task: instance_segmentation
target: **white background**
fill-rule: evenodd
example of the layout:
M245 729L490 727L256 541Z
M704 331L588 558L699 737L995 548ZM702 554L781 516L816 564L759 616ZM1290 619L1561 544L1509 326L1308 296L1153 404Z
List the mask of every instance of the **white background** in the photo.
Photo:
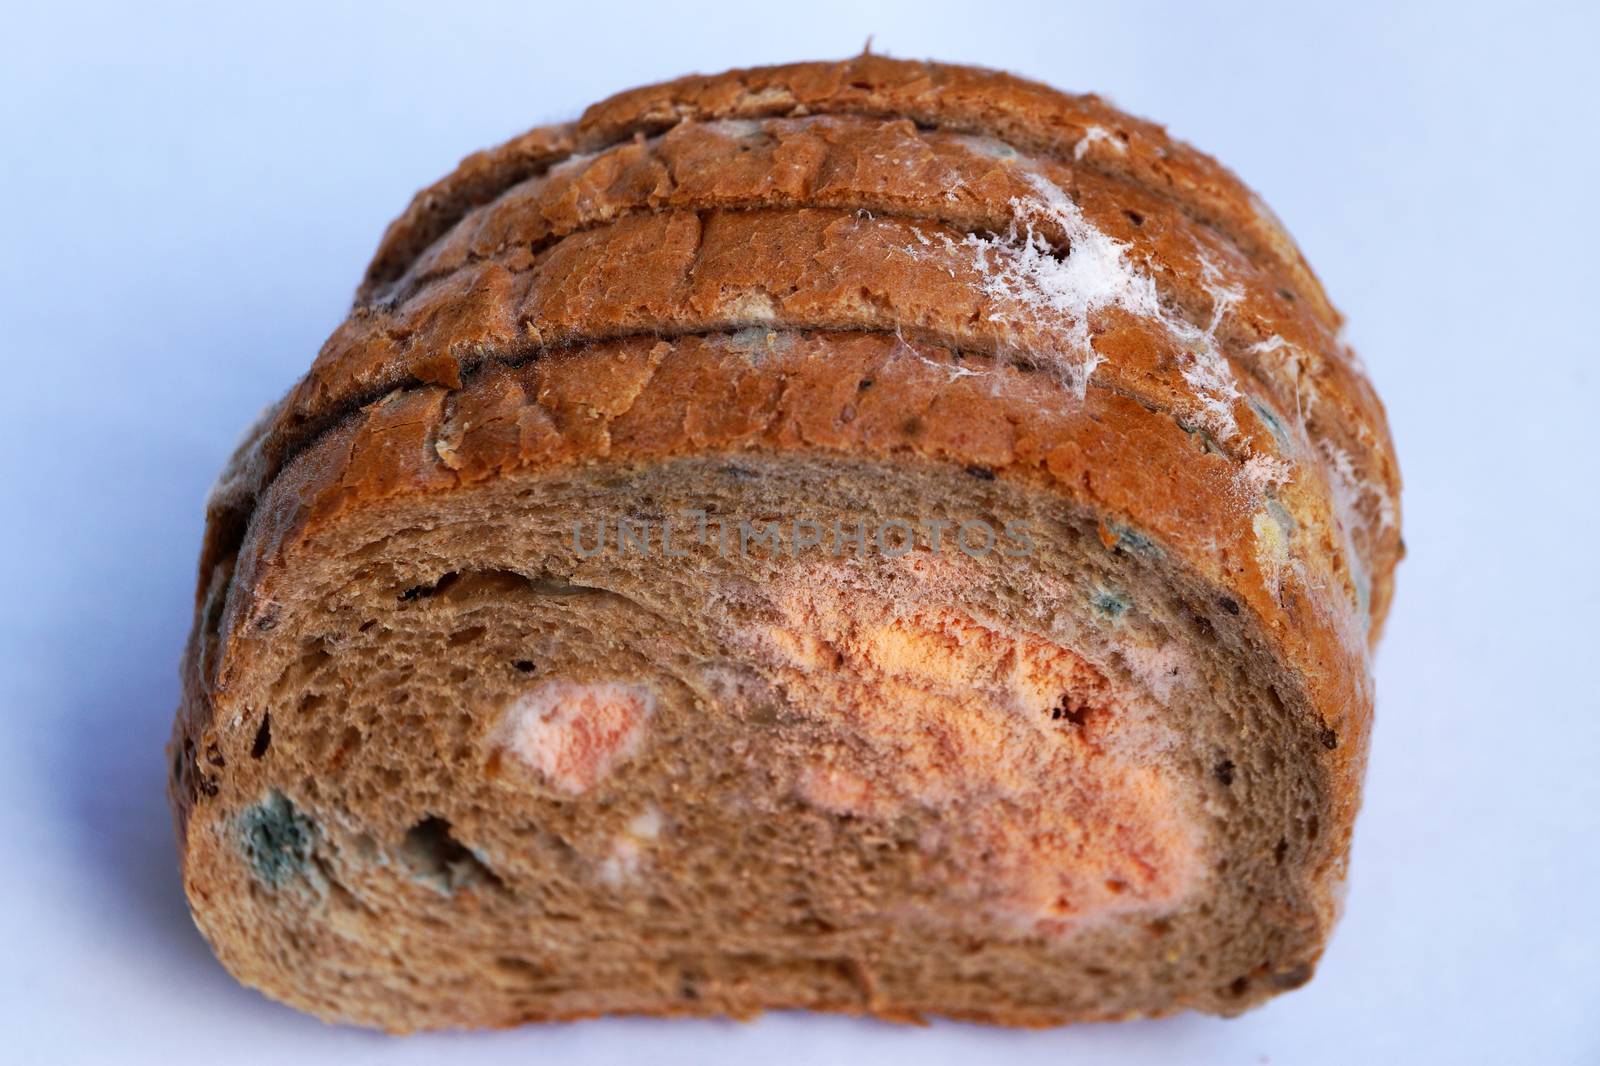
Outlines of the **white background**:
M1597 19L1556 5L1228 4L825 3L620 6L404 3L371 8L220 1L203 6L31 4L0 17L0 363L6 394L0 438L0 701L0 1061L502 1062L858 1060L1166 1063L1600 1063L1600 704L1595 671L1597 470L1591 426L1596 373ZM1406 481L1403 524L1410 551L1378 669L1378 721L1346 915L1314 983L1234 1022L1197 1017L1026 1034L944 1023L923 1030L787 1014L754 1024L618 1021L400 1041L311 1021L234 984L212 959L184 910L163 789L163 762L207 487L240 429L302 370L339 317L386 220L459 157L625 87L693 70L851 54L873 33L878 51L1007 67L1070 89L1097 90L1219 156L1262 192L1296 234L1339 305L1390 411Z

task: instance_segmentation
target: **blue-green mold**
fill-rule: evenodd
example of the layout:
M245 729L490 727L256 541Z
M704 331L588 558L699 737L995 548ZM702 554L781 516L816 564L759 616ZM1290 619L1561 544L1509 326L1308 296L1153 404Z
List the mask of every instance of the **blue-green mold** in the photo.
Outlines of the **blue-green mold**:
M1292 451L1291 444L1286 428L1281 417L1267 405L1252 398L1248 405L1267 429L1282 452L1287 455Z
M1107 522L1106 527L1114 538L1116 547L1120 548L1134 554L1151 558L1158 558L1163 554L1158 545L1149 537L1131 527L1113 522Z
M1111 619L1120 618L1128 610L1130 603L1126 596L1104 589L1097 589L1091 597L1091 602L1097 611Z
M289 878L305 875L311 857L316 831L315 823L299 812L283 793L273 790L260 802L242 811L237 817L240 845L258 880L273 886L279 886Z

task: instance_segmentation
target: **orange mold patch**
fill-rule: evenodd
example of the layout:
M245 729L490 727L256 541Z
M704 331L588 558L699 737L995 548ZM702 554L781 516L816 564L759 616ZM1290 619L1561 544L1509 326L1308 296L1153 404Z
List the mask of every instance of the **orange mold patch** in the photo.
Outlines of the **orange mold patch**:
M499 746L560 790L573 795L587 791L606 776L618 762L635 752L641 743L647 722L654 709L654 696L646 687L613 682L581 683L555 679L514 700L507 708L499 736Z
M791 701L829 729L835 740L803 752L794 790L801 799L832 814L884 819L916 807L940 812L940 847L957 873L953 892L965 911L976 910L1021 934L1062 934L1116 914L1169 912L1193 890L1202 872L1199 829L1182 801L1185 794L1160 754L1171 746L1144 692L1115 682L1073 650L1043 637L986 622L950 606L840 587L822 577L792 586L779 598L784 621L756 635L762 650L779 665Z

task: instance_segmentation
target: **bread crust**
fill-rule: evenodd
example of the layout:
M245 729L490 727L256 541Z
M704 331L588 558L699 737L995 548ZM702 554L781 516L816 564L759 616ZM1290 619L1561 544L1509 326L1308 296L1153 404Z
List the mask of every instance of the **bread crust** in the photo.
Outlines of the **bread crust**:
M417 198L385 235L355 308L302 381L242 442L212 498L172 756L178 833L217 792L210 756L273 621L278 587L361 513L594 463L647 465L675 457L744 452L920 457L1015 482L1134 530L1243 618L1264 659L1283 664L1285 707L1321 733L1328 804L1318 855L1307 864L1319 944L1335 917L1373 715L1368 653L1386 612L1399 553L1398 474L1381 404L1337 335L1339 320L1294 246L1235 177L1206 157L1091 97L1070 97L1001 73L866 57L683 79L614 96L573 124L536 130L464 164ZM1050 313L1021 317L985 284L984 254L1033 246L1015 232L1028 192L1023 169L1052 181L1154 281L1165 308L1154 319L1112 309L1096 314L1093 348L1105 360L1083 379L1081 396L1032 351L1072 347ZM1238 390L1221 401L1237 433L1207 431L1186 345L1173 341L1173 322L1218 351ZM1299 529L1286 569L1264 562L1259 522L1269 491ZM1036 219L1041 239L1069 253L1073 237L1045 215ZM206 897L208 872L185 857L190 899ZM1021 1012L982 1019L1025 1026L1063 1020ZM1264 487L1250 472L1277 462L1293 471ZM999 138L1016 153L985 156L972 137ZM873 168L920 161L908 177ZM728 146L754 139L751 161ZM1261 414L1300 410L1298 423Z
M919 129L910 120L888 121L821 116L799 119L679 124L657 139L631 141L525 182L464 217L449 234L429 247L387 292L386 303L398 313L425 286L487 261L516 273L537 270L541 252L562 237L643 214L680 209L721 212L820 207L906 220L949 223L954 235L1004 233L1016 222L1016 203L1038 197L1034 182L1042 178L1070 195L1091 225L1128 245L1138 265L1164 279L1165 291L1193 321L1205 322L1216 300L1203 284L1206 263L1227 262L1241 293L1225 326L1250 335L1223 348L1240 373L1272 380L1278 403L1294 402L1302 371L1312 434L1343 435L1351 424L1369 441L1382 438L1382 415L1369 384L1349 363L1328 323L1289 297L1273 272L1258 270L1231 242L1185 216L1170 201L1081 165L1026 156L997 140ZM1306 355L1304 368L1261 357L1253 347L1274 338ZM1028 219L1056 248L1071 243L1057 220L1045 216ZM393 316L379 312L366 329L394 328Z
M1244 185L1209 158L1093 98L1076 98L996 72L863 56L843 62L745 70L631 91L591 108L578 124L542 128L470 160L415 200L383 239L357 308L323 349L310 373L229 467L213 503L211 525L238 533L261 487L300 448L353 407L411 381L444 381L477 359L524 360L546 345L546 326L522 289L542 281L529 252L557 238L603 221L627 228L629 210L694 210L696 217L741 206L830 205L952 222L966 229L999 229L1018 191L1017 168L982 158L945 129L1012 138L1041 156L1021 160L1067 188L1095 223L1157 269L1164 296L1181 301L1191 318L1207 313L1200 261L1224 258L1230 283L1244 289L1221 351L1244 379L1265 378L1277 407L1307 419L1311 445L1338 457L1358 491L1357 551L1370 578L1373 640L1382 630L1398 556L1398 468L1381 403L1338 334L1339 319L1293 244ZM677 187L669 169L715 158L718 138L706 120L788 115L894 115L890 123L841 122L824 136L770 122L762 132L774 145L746 166L700 166L705 178ZM626 332L615 307L598 304L549 331L555 344L573 344ZM893 185L899 195L871 194L891 183L869 169L894 143L927 173ZM548 172L579 149L602 153L603 165L561 178ZM626 144L610 159L604 149L644 131L665 131L659 144ZM672 281L669 263L638 274L639 285ZM209 538L201 570L227 551L227 536ZM671 332L678 324L666 317L635 323L637 330ZM1087 130L1111 130L1117 149L1097 149ZM774 182L769 159L787 166L786 182ZM386 304L371 306L379 281L386 278ZM971 190L971 202L946 197L951 188ZM474 205L502 211L470 219ZM482 251L510 246L513 253L497 258ZM1128 210L1148 221L1130 227ZM1252 257L1275 247L1264 265Z
M1033 154L1062 157L1074 154L1095 129L1109 130L1127 150L1112 158L1093 157L1093 167L1168 196L1194 217L1228 234L1251 255L1268 255L1292 275L1298 292L1332 323L1339 319L1293 241L1249 189L1217 161L1168 136L1162 127L1119 111L1097 96L1069 94L1007 73L970 66L903 60L868 53L837 62L808 62L735 70L712 76L695 75L623 92L588 108L578 122L537 128L498 148L469 155L452 174L417 194L405 212L389 227L368 270L362 296L405 271L412 258L455 224L465 211L578 152L594 152L642 133L657 133L684 121L830 114L902 119L949 130L995 136Z

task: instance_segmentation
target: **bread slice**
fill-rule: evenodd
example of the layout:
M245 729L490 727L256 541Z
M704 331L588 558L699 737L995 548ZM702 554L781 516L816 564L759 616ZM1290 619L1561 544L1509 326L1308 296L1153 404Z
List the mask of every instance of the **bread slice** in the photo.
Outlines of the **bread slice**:
M1037 1025L1197 1009L1230 1015L1309 978L1336 915L1372 715L1370 663L1399 555L1398 475L1381 405L1338 333L1339 320L1292 244L1243 186L1217 164L1105 105L990 72L868 57L691 79L633 92L467 162L390 227L352 312L302 380L247 436L213 494L171 763L190 906L219 957L239 979L316 1015L400 1031L618 1013L737 1015L788 1007Z

